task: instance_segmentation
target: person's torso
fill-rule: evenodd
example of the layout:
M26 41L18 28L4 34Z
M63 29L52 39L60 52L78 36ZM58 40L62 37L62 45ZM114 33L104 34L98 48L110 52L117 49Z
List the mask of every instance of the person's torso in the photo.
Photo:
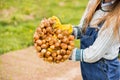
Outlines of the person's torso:
M100 10L96 11L96 12L93 17L89 25L86 30L85 34L83 36L82 34L81 41L81 49L83 49L87 48L92 45L98 36L100 28L102 27L103 23L103 22L97 26L93 26L93 24L97 23L100 18L106 16L104 15L108 14ZM108 59L113 59L118 56L118 55L120 44L119 40L115 39L112 44L107 51L107 52L103 57L103 58Z

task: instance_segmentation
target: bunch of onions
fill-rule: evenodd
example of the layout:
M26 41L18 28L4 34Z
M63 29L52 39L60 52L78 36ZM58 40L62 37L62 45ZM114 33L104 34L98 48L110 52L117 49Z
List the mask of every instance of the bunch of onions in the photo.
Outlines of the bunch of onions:
M69 59L69 58L74 47L74 36L73 36L66 30L62 30L55 27L56 21L54 19L48 18L50 19L43 19L40 24L37 28L34 34L34 46L37 51L39 57L48 62L59 63L59 62L63 62L68 59Z

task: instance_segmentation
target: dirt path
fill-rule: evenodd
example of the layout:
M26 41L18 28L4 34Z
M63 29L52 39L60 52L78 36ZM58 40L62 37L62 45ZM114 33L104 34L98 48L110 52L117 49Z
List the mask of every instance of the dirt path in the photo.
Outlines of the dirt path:
M45 62L41 59L37 57L36 53L33 47L31 47L21 50L13 52L10 52L6 54L0 56L0 80L82 80L81 77L80 73L79 62L75 62L67 61L63 63L57 64L50 64Z

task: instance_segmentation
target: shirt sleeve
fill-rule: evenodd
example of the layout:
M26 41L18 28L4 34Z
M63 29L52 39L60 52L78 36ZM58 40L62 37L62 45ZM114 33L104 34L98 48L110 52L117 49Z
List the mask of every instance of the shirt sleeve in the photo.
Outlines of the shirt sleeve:
M95 62L99 60L106 54L108 49L109 49L112 44L114 40L114 36L112 28L107 28L107 29L101 32L98 36L93 44L93 45L88 48L85 49L83 53L83 58L85 62L91 62L89 63Z
M71 56L74 58L74 61L79 61L77 60L82 61L92 63L97 61L101 59L107 52L107 51L112 44L114 40L114 36L112 28L108 28L104 30L100 33L99 34L94 43L93 42L93 46L92 44L89 48L83 49L79 49L73 50L73 54L75 54Z

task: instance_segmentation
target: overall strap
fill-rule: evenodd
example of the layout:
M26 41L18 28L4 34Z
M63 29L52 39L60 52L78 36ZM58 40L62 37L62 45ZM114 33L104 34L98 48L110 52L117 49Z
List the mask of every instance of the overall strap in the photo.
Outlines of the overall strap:
M105 21L101 21L103 22L99 23L97 28L96 28L98 32L100 30L103 25Z

